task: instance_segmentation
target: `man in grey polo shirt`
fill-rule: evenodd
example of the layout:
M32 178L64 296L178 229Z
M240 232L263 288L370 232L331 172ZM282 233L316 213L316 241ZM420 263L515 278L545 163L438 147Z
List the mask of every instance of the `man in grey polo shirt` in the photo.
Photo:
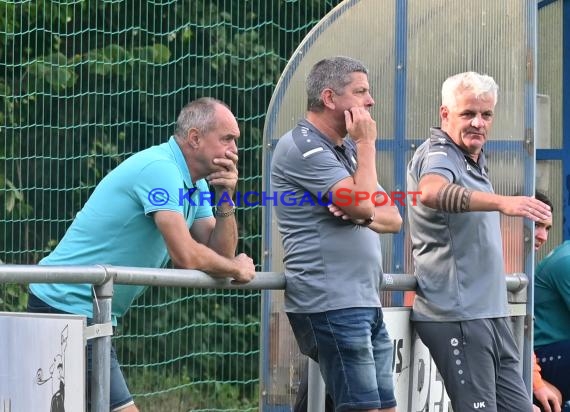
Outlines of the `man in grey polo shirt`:
M402 220L396 207L389 205L376 206L373 194L378 191L375 157L376 125L369 112L374 103L370 93L366 68L359 61L340 56L322 60L314 65L307 78L308 111L304 120L280 139L273 154L271 172L272 191L277 193L280 200L275 210L285 252L285 308L301 351L318 362L329 394L333 400L337 411L395 411L395 403L391 365L392 346L383 321L379 293L382 270L379 232L399 232Z
M483 148L492 125L498 87L491 77L472 72L453 75L442 84L441 128L432 128L430 137L417 150L408 167L407 191L421 191L419 206L408 208L413 254L418 285L412 316L417 333L429 349L442 376L454 410L459 412L476 410L493 411L533 411L530 398L518 369L519 355L509 324L499 214L524 217L537 221L551 218L550 207L532 197L495 195L489 178Z

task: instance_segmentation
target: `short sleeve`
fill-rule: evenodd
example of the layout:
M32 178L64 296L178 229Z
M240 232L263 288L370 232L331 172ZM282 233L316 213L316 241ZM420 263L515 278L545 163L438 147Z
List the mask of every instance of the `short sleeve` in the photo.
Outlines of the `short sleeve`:
M302 187L316 197L323 198L338 181L350 176L349 172L345 168L328 148L323 148L319 147L318 150L310 151L299 153L295 149L291 149L288 157L289 163L287 167L283 174L296 182Z
M136 196L143 206L145 214L161 210L169 210L184 214L184 195L185 191L183 178L176 164L163 161L154 161L143 168L137 176L137 180L133 188L134 196Z
M211 217L213 216L212 209L212 200L210 196L206 197L208 198L204 197L204 202L198 202L196 207L197 207L195 218L196 219ZM209 186L205 180L201 179L196 182L196 186L199 192L202 193L210 192Z
M459 174L459 168L457 164L457 155L455 149L452 148L449 143L430 145L425 154L425 158L419 171L419 178L428 174L439 174L446 178L451 183L455 182L457 177Z

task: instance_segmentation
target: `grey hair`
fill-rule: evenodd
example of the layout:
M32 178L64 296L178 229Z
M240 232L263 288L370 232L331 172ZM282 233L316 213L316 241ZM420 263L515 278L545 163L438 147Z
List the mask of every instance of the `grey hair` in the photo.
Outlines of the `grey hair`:
M447 78L444 82L441 89L442 105L452 109L456 104L456 98L458 94L464 91L471 91L477 99L484 95L490 94L492 97L495 105L497 103L498 93L498 86L494 79L491 76L485 75L470 71L457 74Z
M221 101L210 97L203 97L189 103L181 109L177 119L174 135L177 140L186 138L189 130L193 128L198 129L201 133L206 133L213 129L216 125L215 113L217 105L221 105L229 109L227 105Z
M351 74L357 72L368 74L368 69L359 61L350 57L340 56L334 57L321 60L313 66L306 80L306 90L308 99L307 106L307 111L319 112L324 109L324 104L321 98L321 94L325 89L330 88L338 94L342 94L345 88L351 81Z

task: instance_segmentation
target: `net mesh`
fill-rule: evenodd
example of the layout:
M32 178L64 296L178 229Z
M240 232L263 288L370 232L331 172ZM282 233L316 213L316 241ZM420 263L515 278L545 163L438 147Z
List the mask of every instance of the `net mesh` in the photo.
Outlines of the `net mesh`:
M239 191L261 191L262 133L267 106L280 74L293 51L309 30L340 1L326 0L211 1L207 0L152 1L124 0L109 1L39 0L31 1L4 1L0 3L0 199L1 260L11 264L35 264L53 249L98 182L128 156L140 150L166 141L173 131L176 116L184 104L200 96L213 96L230 105L241 126ZM219 291L172 288L149 288L119 325L114 341L131 390L141 410L210 411L258 410L260 293L256 291ZM261 208L242 206L237 213L240 236L239 249L261 262ZM26 304L25 286L0 285L0 310L22 311Z

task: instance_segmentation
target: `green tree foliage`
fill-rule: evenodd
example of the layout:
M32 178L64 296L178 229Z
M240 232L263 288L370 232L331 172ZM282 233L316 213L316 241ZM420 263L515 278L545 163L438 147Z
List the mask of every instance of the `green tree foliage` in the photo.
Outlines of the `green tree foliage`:
M0 143L0 205L0 257L5 263L34 264L53 249L98 182L129 155L147 147L164 142L172 132L180 107L199 96L213 96L228 103L238 118L242 135L240 142L240 191L262 191L262 134L267 106L282 69L306 33L341 0L269 0L265 1L155 0L63 1L37 0L21 2L0 2ZM132 312L122 330L123 336L115 340L129 373L138 377L133 389L143 397L149 397L144 376L154 376L160 384L184 388L185 383L222 381L225 386L239 379L251 383L248 395L230 388L223 391L246 405L253 396L258 375L259 293L251 292L202 296L202 291L151 288ZM261 208L253 207L239 210L240 250L250 254L257 263L261 261ZM25 306L24 288L0 285L0 310L22 310ZM178 384L161 377L161 364L182 375ZM228 352L249 359L245 366L223 367L236 361ZM172 329L178 334L175 350L167 351L172 345ZM196 362L188 363L195 352L203 353ZM165 353L179 358L176 362L165 358ZM156 309L164 303L169 310ZM190 308L184 306L199 301Z

